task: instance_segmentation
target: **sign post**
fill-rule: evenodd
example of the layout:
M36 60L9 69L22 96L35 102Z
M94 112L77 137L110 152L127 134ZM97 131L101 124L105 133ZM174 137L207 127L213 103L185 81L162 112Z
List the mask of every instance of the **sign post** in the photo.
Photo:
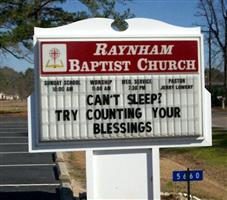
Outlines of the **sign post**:
M155 200L160 198L160 173L159 148L154 148L152 149L128 150L97 151L86 151L86 155L87 193L87 198L90 199L155 199Z
M85 150L92 152L87 154L87 163L93 163L98 172L102 166L108 166L109 154L113 153L111 160L117 152L131 162L136 154L134 163L139 163L136 158L143 163L154 163L153 159L159 155L157 149L161 148L180 147L207 146L211 145L211 120L210 97L204 86L203 71L203 37L199 28L186 28L173 26L156 20L138 18L126 20L129 29L121 32L113 30L111 26L114 20L96 18L79 21L65 26L53 28L35 28L34 38L36 71L35 90L29 108L29 151L36 152ZM130 170L130 176L137 175L146 176L138 172L143 168L138 164L138 170ZM158 181L159 177L154 175L157 171L158 167L154 165L152 169L156 169L155 173L147 170L147 174L152 173L152 180ZM103 178L94 173L90 173L93 177L103 183ZM160 187L159 182L157 184L151 183L151 176L147 176L146 182ZM140 193L144 197L149 194L148 190ZM158 196L156 192L161 190L157 189L152 191L154 195ZM118 160L116 159L112 166L117 166ZM90 182L88 187L92 194ZM124 169L130 169L130 164ZM113 170L107 173L113 173Z
M190 194L191 196L190 187L190 171L188 167L187 170L187 192L188 200L190 200Z

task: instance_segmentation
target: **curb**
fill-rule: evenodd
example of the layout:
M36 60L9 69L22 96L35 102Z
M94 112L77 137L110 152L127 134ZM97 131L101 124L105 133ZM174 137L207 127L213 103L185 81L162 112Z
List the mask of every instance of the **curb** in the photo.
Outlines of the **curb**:
M64 157L62 152L56 152L55 154L55 158L56 162L64 162Z
M74 199L72 189L70 176L67 168L65 163L64 162L64 158L63 153L59 152L55 153L55 159L58 173L60 182L61 182L60 189L60 200L72 200Z
M57 162L57 166L59 177L60 180L65 183L66 181L66 183L70 183L71 182L69 174L66 166L64 162Z

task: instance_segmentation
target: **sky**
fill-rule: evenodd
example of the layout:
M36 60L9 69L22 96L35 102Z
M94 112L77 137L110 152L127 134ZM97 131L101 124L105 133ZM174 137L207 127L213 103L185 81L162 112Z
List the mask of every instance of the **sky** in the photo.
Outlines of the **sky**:
M195 16L197 9L198 0L131 0L133 1L128 1L126 5L120 4L117 5L117 9L122 10L129 8L133 14L137 17L150 18L166 22L175 25L179 26L190 27L195 26L195 24L202 24L201 19ZM0 66L8 66L13 68L18 71L24 71L28 68L34 65L24 60L19 60L9 55L4 56L0 55ZM80 4L78 0L68 0L64 5L60 4L64 7L63 8L69 11L85 10L86 12L86 7Z

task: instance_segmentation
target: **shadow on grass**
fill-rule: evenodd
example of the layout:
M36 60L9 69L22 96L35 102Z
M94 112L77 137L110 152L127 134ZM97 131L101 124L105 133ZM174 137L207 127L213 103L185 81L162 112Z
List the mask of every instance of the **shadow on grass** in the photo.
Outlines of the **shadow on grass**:
M220 147L227 148L227 133L224 133L224 135L221 131L220 133L218 133L214 135L213 136L213 147Z

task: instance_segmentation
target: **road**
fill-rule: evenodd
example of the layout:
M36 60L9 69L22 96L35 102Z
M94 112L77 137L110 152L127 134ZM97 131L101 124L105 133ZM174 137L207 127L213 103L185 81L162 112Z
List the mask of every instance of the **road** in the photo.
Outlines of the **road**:
M0 200L59 200L59 192L58 192L60 184L57 179L56 166L53 154L49 153L41 154L34 154L28 153L27 121L26 117L15 117L4 115L0 115Z
M225 130L227 130L227 110L223 110L219 108L217 109L218 108L213 108L212 111L212 127L217 127L221 128Z

